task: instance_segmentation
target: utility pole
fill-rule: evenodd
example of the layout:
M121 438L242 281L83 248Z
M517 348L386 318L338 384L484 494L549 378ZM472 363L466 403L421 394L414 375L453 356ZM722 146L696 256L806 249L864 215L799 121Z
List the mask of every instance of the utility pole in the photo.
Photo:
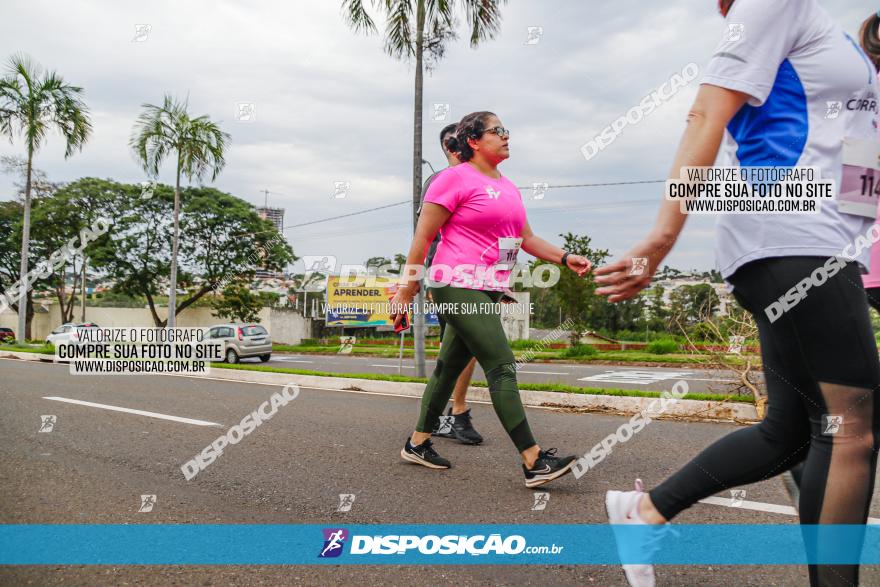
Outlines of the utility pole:
M418 221L418 210L421 204L422 180L422 168L423 162L422 151L423 101L423 65L425 14L425 0L417 0L416 11L415 66L414 129L413 186L413 234ZM425 281L423 281L414 301L417 309L414 313L413 322L415 377L426 377L425 356L425 318L424 314L425 290Z
M81 322L84 323L86 322L85 316L86 312L86 294L87 290L86 281L86 269L87 259L84 254L83 258L82 269L82 285L81 289L82 293L81 300Z

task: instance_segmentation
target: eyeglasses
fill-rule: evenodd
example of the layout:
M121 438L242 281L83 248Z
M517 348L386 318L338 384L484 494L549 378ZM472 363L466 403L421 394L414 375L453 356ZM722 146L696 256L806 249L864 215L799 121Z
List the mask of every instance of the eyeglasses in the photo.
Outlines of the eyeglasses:
M509 138L510 134L510 130L500 126L489 128L490 129L485 129L484 132L491 132L503 139Z

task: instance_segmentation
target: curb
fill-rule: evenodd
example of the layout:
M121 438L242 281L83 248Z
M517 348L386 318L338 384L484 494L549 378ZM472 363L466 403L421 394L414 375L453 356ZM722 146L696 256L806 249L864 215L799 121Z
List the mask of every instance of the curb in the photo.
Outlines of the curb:
M694 419L725 422L752 423L759 421L754 405L744 403L682 399L668 404L660 415L656 410L660 402L655 398L597 395L547 391L519 390L524 406L559 408L581 411L603 412L630 415L641 412L658 419ZM213 367L210 374L194 374L187 377L285 385L291 383L306 387L313 387L332 390L390 394L421 398L425 385L421 383L383 381L368 379L298 375L294 374L219 368ZM54 362L54 356L24 352L0 351L0 358L14 358L32 361L45 361ZM480 387L469 387L467 399L491 403L488 389Z

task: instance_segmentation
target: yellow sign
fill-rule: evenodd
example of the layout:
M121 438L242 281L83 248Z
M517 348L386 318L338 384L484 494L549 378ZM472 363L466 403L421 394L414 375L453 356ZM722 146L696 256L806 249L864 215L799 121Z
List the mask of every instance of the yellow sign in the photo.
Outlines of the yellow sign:
M393 322L389 315L389 303L397 291L398 284L394 281L380 277L370 279L371 285L350 285L351 280L344 280L339 276L330 275L327 280L325 318L327 326L347 326L352 327L375 326L392 326Z

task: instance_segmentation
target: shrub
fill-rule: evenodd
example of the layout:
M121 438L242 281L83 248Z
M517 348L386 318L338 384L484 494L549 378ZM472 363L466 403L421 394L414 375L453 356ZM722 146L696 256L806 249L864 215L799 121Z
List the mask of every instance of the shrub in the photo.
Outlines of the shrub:
M593 346L585 344L580 344L568 347L563 354L564 357L569 358L576 358L594 356L598 354L598 352Z
M510 348L514 350L525 350L535 348L541 346L541 342L540 341L525 339L521 339L519 340L515 340L510 342Z
M673 353L679 350L679 345L675 340L669 339L662 339L653 341L646 346L646 351L653 354L668 354Z

